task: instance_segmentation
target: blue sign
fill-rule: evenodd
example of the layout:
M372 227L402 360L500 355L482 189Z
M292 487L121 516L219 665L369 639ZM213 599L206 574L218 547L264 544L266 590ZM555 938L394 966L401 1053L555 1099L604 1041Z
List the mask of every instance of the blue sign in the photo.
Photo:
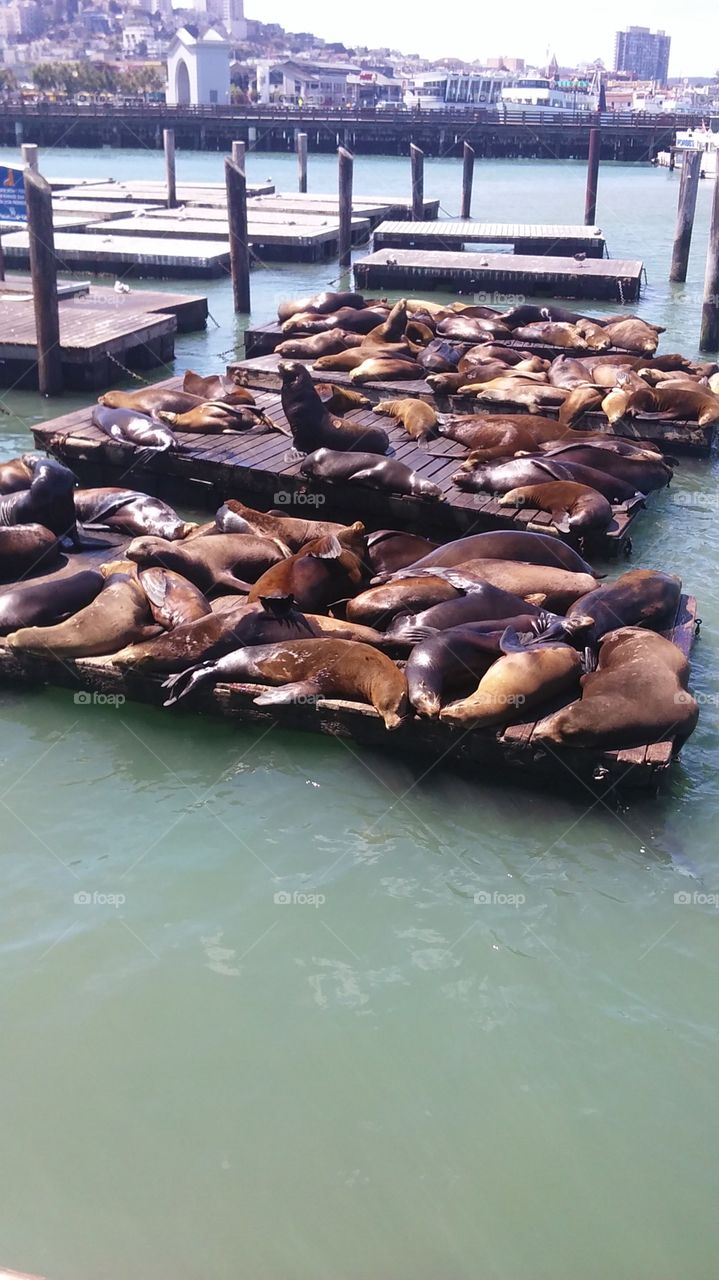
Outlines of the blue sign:
M23 171L0 165L0 222L25 222L27 218Z

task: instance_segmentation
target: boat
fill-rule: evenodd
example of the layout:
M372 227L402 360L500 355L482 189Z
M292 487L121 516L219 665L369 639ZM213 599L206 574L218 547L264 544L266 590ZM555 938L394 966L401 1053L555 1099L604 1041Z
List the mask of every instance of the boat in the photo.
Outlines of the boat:
M681 167L683 153L700 151L702 156L700 173L702 177L714 176L717 171L717 155L719 148L719 117L712 117L709 122L704 121L700 127L677 131L675 145L671 150L658 153L657 161L660 166L671 168L675 166Z

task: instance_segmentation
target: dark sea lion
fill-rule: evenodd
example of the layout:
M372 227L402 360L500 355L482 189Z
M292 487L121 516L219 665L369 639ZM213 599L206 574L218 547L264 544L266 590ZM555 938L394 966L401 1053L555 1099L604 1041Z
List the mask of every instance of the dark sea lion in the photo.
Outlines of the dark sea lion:
M281 398L283 411L290 427L295 447L300 452L309 453L324 446L336 450L360 450L385 455L389 447L389 439L385 431L379 428L365 428L333 418L328 412L316 391L308 371L300 362L283 362L278 367L282 382Z
M135 566L122 560L110 566L104 585L92 601L63 622L47 627L34 626L20 629L7 636L7 644L12 650L51 655L58 659L107 655L121 647L156 634L146 596L139 580Z
M416 497L424 500L439 501L443 496L440 488L394 458L380 458L376 454L353 451L339 451L327 448L320 448L305 457L300 468L303 474L311 478L336 483L348 483L361 485L387 492Z
M436 411L432 405L424 401L408 397L407 398L381 401L374 408L374 412L392 417L395 421L399 421L410 436L416 439L423 439L429 436L436 429L438 420Z
M476 586L469 594L460 594L413 613L397 613L386 630L387 639L399 642L416 643L433 633L454 627L480 623L491 623L494 628L497 618L509 625L508 619L515 623L518 631L527 634L528 638L535 638L550 625L560 620L558 616L543 609L541 594L536 597L537 602L527 601L516 595L485 582Z
M95 598L104 585L104 579L100 571L89 569L69 575L50 575L42 579L34 579L8 587L0 592L0 636L23 628L52 625L82 609Z
M467 377L466 372L449 372L445 373L425 373L425 380L436 395L444 396L458 393L460 388L465 385Z
M98 404L92 408L91 423L112 439L120 443L130 444L139 448L160 451L177 448L178 442L170 429L149 416L130 409L117 409Z
M606 530L613 519L613 510L610 502L594 489L571 481L555 481L532 486L521 486L507 492L499 499L500 505L538 509L550 513L556 528L565 533L574 532L582 534L588 531Z
M183 379L183 390L189 394L198 397L202 400L217 400L229 395L235 403L243 403L251 405L255 403L254 397L247 389L243 387L229 374L202 376L190 370L186 370Z
M354 593L366 576L362 557L364 553L364 526L359 522L335 536L327 536L309 542L298 552L269 569L258 578L248 595L248 602L292 599L300 609L313 612L324 609L336 601Z
M582 660L578 652L570 646L546 644L536 648L504 655L491 665L481 680L476 691L465 699L450 704L440 711L440 721L458 726L488 727L508 724L528 717L535 707L550 702L553 698L578 688L582 667Z
M544 451L543 457L572 465L577 464L599 470L623 481L636 491L647 492L666 487L672 478L674 470L659 457L642 458L620 454L611 449L605 449L598 444L589 446L568 442L559 444L551 450Z
M39 458L29 463L32 475L29 488L0 497L0 525L40 524L63 540L68 540L76 547L80 546L81 540L77 529L73 496L77 480L73 472L54 458Z
M336 328L355 333L366 335L383 322L388 314L389 308L379 307L366 307L362 309L354 309L345 307L325 316L314 312L296 313L281 324L282 332L289 335L300 334L310 335Z
M476 558L454 568L433 568L430 573L445 580L458 589L470 591L474 589L477 580L489 583L523 599L535 601L540 599L547 609L564 615L573 603L594 589L597 581L589 574L571 571L559 567L487 558Z
M406 566L407 573L431 571L436 567L453 567L477 558L521 561L538 565L556 566L572 571L596 576L591 566L577 551L552 535L516 530L498 530L462 537L441 545Z
M514 332L519 327L541 322L555 322L573 324L588 319L585 315L553 304L528 304L524 303L501 314L501 318ZM602 324L601 320L594 323Z
M364 297L359 293L347 291L341 292L324 291L318 294L306 298L286 300L282 301L278 307L278 319L282 322L301 312L315 312L322 315L326 315L343 308L363 309L366 305Z
M0 464L0 495L8 494L29 488L32 477L32 471L29 461L31 456L38 457L38 455L25 455Z
M37 523L30 523L7 527L0 527L0 577L12 580L54 562L60 556L60 543L55 534L45 527Z
M213 663L190 669L167 680L164 687L170 692L165 705L172 705L200 685L220 681L250 681L280 686L255 698L256 705L284 705L300 699L304 702L315 697L337 697L367 701L375 708L389 730L397 728L408 711L406 679L395 664L376 648L356 642L332 639L313 639L242 648Z
M140 571L139 578L146 595L154 621L167 630L192 622L211 613L210 606L204 594L190 581L173 571L158 567L154 567Z
M346 531L350 526L332 522L305 520L257 511L234 499L228 499L218 510L215 518L217 527L220 531L230 533L250 533L276 541L281 548L285 548L288 555L297 551L308 542L321 537L336 535Z
M567 480L587 485L595 489L611 502L622 502L632 500L638 492L634 485L603 471L574 462L561 462L544 454L515 458L502 462L475 465L471 457L452 477L453 482L464 491L504 493L514 488L527 485L537 485L548 481Z
M674 575L647 569L635 569L622 574L616 581L596 587L577 600L567 611L570 618L573 614L587 615L593 622L591 638L596 641L607 632L619 627L644 625L652 629L670 625L676 615L681 594L682 580Z
M283 358L299 359L311 361L326 355L334 355L360 345L364 336L357 334L350 334L338 329L332 329L306 337L289 338L275 346L275 353Z
M151 535L171 541L184 539L195 527L194 523L182 521L173 508L158 498L138 491L116 487L105 487L93 489L76 489L73 494L76 517L82 524L99 525L134 536Z
M462 354L466 349L464 345L445 338L434 338L417 354L417 361L422 367L426 374L438 374L456 371L462 358ZM410 331L408 326L408 335Z
M247 592L249 582L254 581L272 565L283 559L283 555L276 543L266 538L242 534L218 534L214 536L194 538L182 543L170 542L154 537L141 537L132 541L127 549L127 557L142 568L157 567L171 569L199 587L205 593L223 588L227 591Z
M533 741L559 746L598 749L630 748L674 738L677 751L695 729L699 712L698 704L688 691L689 663L679 648L664 637L632 626L609 632L601 642L597 670L582 676L580 700L541 720L534 731Z
M350 371L350 379L353 384L361 385L375 381L387 381L420 380L424 377L424 371L416 361L378 356L365 359L360 365Z
M383 529L368 534L366 538L366 557L374 574L389 575L416 561L435 549L438 545L418 535L399 531Z

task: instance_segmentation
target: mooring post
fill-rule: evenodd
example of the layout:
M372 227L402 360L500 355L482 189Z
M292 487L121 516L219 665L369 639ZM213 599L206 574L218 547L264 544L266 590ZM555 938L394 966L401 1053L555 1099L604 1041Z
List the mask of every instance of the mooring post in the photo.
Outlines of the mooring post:
M0 281L5 281L5 261L4 250L2 244L2 238L0 235Z
M59 394L63 389L57 281L57 262L54 249L52 191L45 179L31 167L25 167L24 177L30 264L36 332L39 393L49 396Z
M686 280L701 167L702 152L696 151L686 151L683 156L678 203L678 207L671 266L669 278L671 282L682 282Z
M246 175L246 143L241 140L236 140L232 142L231 155L233 162L239 166Z
M715 177L709 239L707 254L700 336L700 350L704 352L714 352L719 350L719 166Z
M231 274L233 291L234 309L236 313L249 313L251 309L250 292L250 265L247 229L247 194L244 157L241 164L228 157L225 158L225 171L230 248Z
M424 213L424 177L423 172L424 152L414 144L410 144L411 179L412 193L412 219L416 221L422 221Z
M343 267L349 267L351 263L352 230L353 156L345 147L338 147L339 175L339 264Z
M585 208L584 221L585 225L594 225L596 218L597 192L601 142L601 131L597 126L590 129L585 200Z
M463 166L461 212L459 217L468 221L471 217L471 207L475 151L465 140L463 148Z
M175 137L174 129L163 129L163 143L165 162L167 193L167 209L173 209L177 206L176 187Z
M307 193L307 135L304 131L296 133L296 145L298 164L298 189L300 193Z
M21 147L21 153L23 165L38 173L39 170L38 148L37 144L27 143L23 143Z

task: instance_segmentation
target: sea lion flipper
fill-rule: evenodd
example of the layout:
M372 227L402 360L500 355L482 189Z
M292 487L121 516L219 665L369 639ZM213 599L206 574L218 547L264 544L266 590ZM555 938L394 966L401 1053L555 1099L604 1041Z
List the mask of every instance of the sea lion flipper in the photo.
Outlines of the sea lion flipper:
M208 661L189 667L179 673L172 675L162 683L162 688L169 691L169 696L164 700L163 706L171 706L189 693L191 689L214 677L216 670L216 664L212 661Z
M306 702L312 699L322 692L318 680L309 679L290 683L272 689L268 689L253 700L256 706L289 704L301 699Z
M334 534L330 534L316 541L313 551L310 553L312 558L325 559L335 559L340 557L343 552L343 547L339 540Z
M569 533L571 529L568 513L563 510L555 510L551 512L552 520L557 530L563 533Z
M418 644L425 640L440 634L439 628L428 626L418 625L407 628L403 628L397 636L397 640L406 641L412 644ZM395 637L387 637L391 640Z

